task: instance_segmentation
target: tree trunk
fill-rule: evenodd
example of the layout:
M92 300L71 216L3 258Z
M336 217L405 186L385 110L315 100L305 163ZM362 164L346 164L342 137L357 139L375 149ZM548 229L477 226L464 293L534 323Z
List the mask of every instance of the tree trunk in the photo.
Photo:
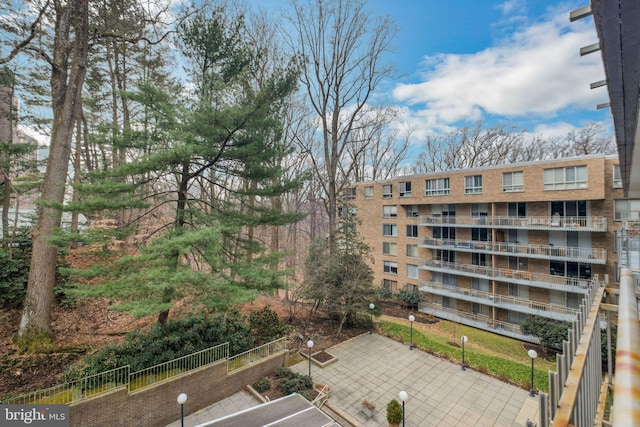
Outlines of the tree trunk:
M39 345L48 345L52 335L50 324L50 315L54 294L57 253L57 248L52 245L49 240L56 228L60 226L61 210L50 205L63 203L75 122L80 113L82 88L86 72L88 49L88 0L71 0L66 4L61 4L58 0L54 2L56 21L51 81L53 116L50 150L41 197L43 203L38 209L37 221L33 231L33 244L31 262L25 301L18 334L18 343L22 349L37 350ZM69 56L72 52L71 64L69 69Z

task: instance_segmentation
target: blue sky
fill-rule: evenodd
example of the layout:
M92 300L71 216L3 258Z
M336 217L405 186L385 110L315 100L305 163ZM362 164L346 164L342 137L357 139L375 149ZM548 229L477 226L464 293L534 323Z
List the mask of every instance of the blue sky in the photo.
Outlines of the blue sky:
M397 51L393 58L404 76L385 87L392 101L403 110L403 120L415 129L418 137L431 132L438 132L484 119L489 124L512 124L531 132L550 137L561 136L592 121L601 122L608 128L612 125L609 109L597 110L595 105L608 101L606 87L590 90L589 83L605 79L600 52L580 57L579 48L597 42L597 35L591 18L569 23L569 12L587 4L583 1L514 0L499 1L481 0L458 0L454 2L435 0L368 0L371 8L394 17L398 26Z
M413 128L415 138L419 139L431 133L440 133L484 119L488 126L499 124L515 125L524 130L549 137L561 136L592 121L601 122L610 130L611 122L609 109L597 110L595 105L609 101L606 88L590 89L588 84L605 78L600 52L580 57L579 48L597 42L597 35L591 17L570 24L569 12L589 3L585 0L552 1L546 0L366 0L375 15L390 15L397 23L396 52L390 57L397 65L402 77L384 83L377 95L391 102L401 110L398 126ZM268 10L270 4L286 9L286 0L252 0Z

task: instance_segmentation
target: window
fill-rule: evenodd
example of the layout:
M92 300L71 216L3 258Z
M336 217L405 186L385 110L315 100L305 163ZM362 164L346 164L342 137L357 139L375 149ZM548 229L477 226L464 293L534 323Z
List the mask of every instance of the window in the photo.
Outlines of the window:
M406 206L406 216L409 217L418 217L419 215L419 207L416 205L410 205Z
M555 190L578 189L587 188L587 167L583 165L584 166L576 166L547 169L544 170L544 190Z
M352 200L356 198L356 189L354 188L344 188L342 191L342 198L345 200Z
M418 226L416 225L407 225L406 228L407 233L407 237L418 237Z
M432 230L432 237L438 239L455 239L456 237L456 232L455 234L456 229L452 227L433 227Z
M397 243L389 242L383 242L383 254L397 256Z
M397 281L387 279L383 279L382 286L385 289L391 292L394 292L397 288Z
M405 181L399 183L399 196L402 197L409 197L412 195L411 192L411 181Z
M439 261L455 263L455 253L454 251L444 250L433 250L432 255L432 259L439 260Z
M475 241L489 241L489 230L485 228L473 228L472 231L472 240Z
M477 194L482 193L482 175L476 175L472 176L465 176L465 194Z
M385 198L392 198L393 196L393 188L391 184L387 184L382 186L382 197Z
M408 264L407 265L407 277L410 278L419 278L419 270L418 265Z
M395 274L397 275L398 271L397 262L388 261L384 261L383 266L384 273Z
M485 266L487 266L487 258L486 254L482 253L472 253L472 265Z
M471 205L471 216L474 218L478 218L487 217L488 215L489 208L487 203L475 203ZM480 223L484 223L482 220Z
M621 174L620 165L613 165L613 188L622 188L622 181Z
M365 199L373 199L374 197L374 187L372 186L368 186L364 187L364 195Z
M338 215L340 218L347 217L352 217L356 216L357 212L357 208L354 206L339 206L338 209Z
M640 219L640 199L631 199L627 200L614 200L614 220L617 221L632 220L636 220Z
M524 182L523 171L518 171L514 172L507 172L503 173L502 182L503 188L503 192L520 192L524 191Z
M406 247L406 256L408 257L412 257L417 258L418 256L418 245L412 244L407 244Z
M397 206L393 205L386 205L388 206L383 206L383 217L386 218L393 218L397 217Z
M450 195L450 183L449 178L439 178L437 179L430 179L425 181L425 196Z
M383 236L389 236L396 237L397 235L397 225L395 224L383 224Z
M509 203L508 204L508 216L511 217L518 217L523 218L527 216L526 203L527 202L511 202Z

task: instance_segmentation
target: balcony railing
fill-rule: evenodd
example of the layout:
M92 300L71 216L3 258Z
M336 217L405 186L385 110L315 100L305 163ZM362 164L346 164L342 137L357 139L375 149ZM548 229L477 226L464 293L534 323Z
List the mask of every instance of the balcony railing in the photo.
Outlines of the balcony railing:
M533 285L550 289L561 290L577 293L584 293L594 279L584 279L573 277L545 274L528 271L516 270L475 265L454 263L433 259L429 260L421 260L419 266L423 269L436 269L447 272L452 272L460 275L485 279L527 284L529 281Z
M448 285L433 281L420 281L420 291L440 294L446 296L461 296L466 299L479 303L531 314L537 314L542 316L559 320L571 320L577 314L578 310L573 308L544 302L532 301L528 299L492 293L484 291Z
M550 259L562 259L566 260L592 264L605 264L607 259L607 250L602 248L561 247L550 244L546 245L536 244L525 244L506 242L476 241L471 241L451 239L423 238L419 245L419 247L437 249L451 249L463 252L477 252L510 256L520 256L529 258Z
M525 341L533 343L539 344L539 339L535 336L523 334L520 329L520 325L492 319L490 316L459 311L457 309L445 307L439 304L431 303L419 303L419 311L434 315L434 316L481 329L498 333Z
M556 218L548 216L513 217L491 216L472 217L468 216L420 216L418 221L419 225L428 226L454 224L461 227L488 228L516 228L520 229L561 230L600 232L607 232L607 217L601 217L568 216Z

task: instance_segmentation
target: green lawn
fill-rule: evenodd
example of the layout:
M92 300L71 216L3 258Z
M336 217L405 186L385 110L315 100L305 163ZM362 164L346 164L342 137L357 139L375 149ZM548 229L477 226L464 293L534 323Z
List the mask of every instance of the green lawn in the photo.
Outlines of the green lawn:
M462 335L468 336L468 341L465 345L465 365L475 370L488 373L506 381L509 381L526 389L530 388L531 370L531 360L520 341L488 332L446 321L440 321L435 329L429 332L419 330L417 326L413 328L413 343L415 347L457 363L461 363L461 348L458 344ZM410 342L410 326L403 324L384 320L377 323L379 330L384 334L404 342ZM555 364L538 357L535 362L534 377L535 388L548 393L548 370L555 370ZM458 347L449 343L456 340Z

